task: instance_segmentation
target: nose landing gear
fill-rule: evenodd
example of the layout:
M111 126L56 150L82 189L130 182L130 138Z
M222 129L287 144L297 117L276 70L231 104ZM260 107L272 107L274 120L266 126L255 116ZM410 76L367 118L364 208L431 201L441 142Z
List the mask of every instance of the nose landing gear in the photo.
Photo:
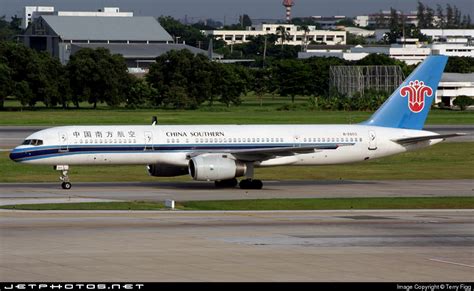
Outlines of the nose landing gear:
M69 181L68 170L69 170L69 166L67 165L58 165L54 167L55 170L60 171L61 171L61 176L59 177L60 181L62 181L61 185L62 189L68 190L71 189L72 185Z

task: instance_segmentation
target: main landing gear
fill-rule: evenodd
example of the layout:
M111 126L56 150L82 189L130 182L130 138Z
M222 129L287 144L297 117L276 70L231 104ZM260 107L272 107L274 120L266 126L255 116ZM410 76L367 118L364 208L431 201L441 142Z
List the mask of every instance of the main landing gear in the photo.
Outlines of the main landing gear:
M247 163L246 166L246 179L241 180L239 184L236 178L225 180L215 181L215 186L218 188L233 188L237 186L238 183L241 189L262 189L263 185L262 181L257 179L253 179L254 171L254 167L253 163Z
M246 174L245 172L246 179L241 180L239 184L240 188L243 189L262 189L263 185L263 184L261 180L253 179L254 173L254 165L252 162L248 162L247 164L246 162Z
M241 180L240 183L235 178L233 179L225 180L215 181L215 184L216 188L233 188L237 186L238 183L241 189L262 189L263 185L262 181L257 179L251 179L249 178Z
M60 171L61 171L61 176L58 178L62 181L61 186L63 189L67 190L71 189L72 185L69 181L68 170L69 170L69 166L67 165L58 165L54 167L55 170Z
M250 179L245 179L240 181L239 185L241 189L262 189L263 185L262 181L257 179L252 179L248 178Z

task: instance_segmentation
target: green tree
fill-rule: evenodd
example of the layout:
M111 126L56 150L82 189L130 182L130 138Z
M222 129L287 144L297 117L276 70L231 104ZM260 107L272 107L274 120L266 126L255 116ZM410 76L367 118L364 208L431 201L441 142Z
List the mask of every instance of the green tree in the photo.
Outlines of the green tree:
M252 22L250 17L248 16L250 15L244 14L240 16L240 21L242 25L243 29L244 28L251 26L252 26Z
M347 38L346 43L349 45L363 45L367 44L367 40L366 37L360 36L347 32Z
M284 43L290 39L290 33L286 30L284 26L278 26L276 30L278 35L281 46L281 50L283 50L283 47Z
M438 19L436 27L441 29L446 28L446 21L443 9L441 5L439 4L437 4L437 10L436 8L437 13L437 17Z
M263 96L267 93L268 93L272 90L271 83L271 71L268 69L255 69L257 70L253 70L253 77L251 80L251 88L255 93L260 102L260 106L262 106L263 100Z
M330 67L333 66L344 65L348 65L349 63L342 59L334 57L312 57L303 61L308 65L310 72L306 84L308 94L312 94L316 96L326 96L330 94L329 89L329 85Z
M130 85L130 79L125 61L121 55L112 55L108 50L103 48L91 49L82 49L72 56L66 67L68 74L73 95L73 102L78 109L79 103L83 101L88 101L96 109L97 103L104 102L111 106L116 106L125 100L128 89Z
M289 60L281 60L275 63L272 74L275 76L274 82L276 82L277 86L277 92L282 96L290 96L293 104L296 96L297 95L309 95L313 93L309 89L311 88L310 84L311 80L311 72L309 67L307 63L300 60Z
M63 68L59 61L48 54L43 52L39 53L21 44L6 42L0 42L0 58L10 69L10 77L13 83L12 88L21 92L12 92L13 95L18 97L23 92L29 93L22 97L22 105L34 106L38 102L43 102L46 106L51 107L57 105L66 94L62 94L67 91L66 80ZM24 82L27 84L19 84L17 87L16 83ZM26 97L31 98L31 100L25 100Z
M145 108L152 104L152 101L158 94L157 90L149 85L147 81L144 79L131 76L131 85L126 98L126 107L134 109L137 108Z
M181 103L168 103L173 93L168 91L178 88L180 95L182 90L186 93L187 99L181 99L190 103L185 107L194 108L206 101L212 102L213 98L216 96L213 77L214 75L214 65L206 56L199 54L195 55L188 50L183 49L179 51L171 51L157 58L156 63L151 66L149 72L146 77L147 82L156 89L158 93L155 98L153 103L159 106L161 102L169 104L177 104L182 107Z
M426 14L426 8L422 2L418 1L417 4L417 11L418 27L422 28L426 28L427 26L427 21L425 16Z
M239 73L235 66L230 65L226 64L215 64L218 66L218 70L219 74L215 80L217 81L215 85L218 91L219 97L219 101L224 104L229 108L231 104L238 105L242 102L241 101L240 97L245 91L246 83L242 77Z
M11 89L13 82L11 78L11 71L7 64L3 63L0 60L0 110L4 108L4 102L7 96L11 93Z
M462 110L466 110L468 106L474 105L474 100L473 98L468 96L462 95L463 96L459 96L453 101L453 105L457 106Z
M175 40L179 37L179 42L184 42L189 45L197 47L206 48L208 47L209 41L210 38L204 35L199 29L192 26L183 24L177 20L170 16L162 16L158 18L159 22L163 27ZM218 41L215 45L219 44Z
M449 57L448 60L445 70L445 72L458 73L474 73L474 58L470 57Z
M22 33L22 31L19 27L21 23L21 18L19 18L15 15L16 16L11 17L11 21L9 22L5 19L6 17L1 15L0 20L0 41L5 40L12 40L14 39L16 35L18 35Z
M35 103L34 94L29 85L28 82L23 80L24 81L17 82L15 83L14 94L14 95L20 102L24 107L28 105L32 107Z

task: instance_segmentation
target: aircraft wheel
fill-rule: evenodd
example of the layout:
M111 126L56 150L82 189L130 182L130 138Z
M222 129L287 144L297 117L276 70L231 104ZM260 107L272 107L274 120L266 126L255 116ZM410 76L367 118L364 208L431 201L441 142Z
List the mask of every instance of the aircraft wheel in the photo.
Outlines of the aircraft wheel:
M260 180L248 179L244 179L243 181L242 179L239 185L241 189L262 189L263 185L262 181Z
M67 190L71 189L72 185L70 182L63 182L61 185L62 188Z
M234 179L223 180L219 181L215 181L215 186L218 188L234 188L238 183L237 179L233 178Z

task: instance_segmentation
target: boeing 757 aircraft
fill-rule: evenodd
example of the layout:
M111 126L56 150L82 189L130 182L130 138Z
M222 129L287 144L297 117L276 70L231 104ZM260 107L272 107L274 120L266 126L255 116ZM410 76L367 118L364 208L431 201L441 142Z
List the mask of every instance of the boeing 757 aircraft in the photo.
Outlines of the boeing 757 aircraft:
M234 187L238 184L237 177L246 177L239 182L241 189L261 189L263 185L261 180L254 179L254 168L259 167L339 164L364 161L424 148L440 142L449 137L457 136L462 134L448 134L442 135L422 129L435 96L435 92L447 61L447 56L428 56L387 100L367 121L352 125L173 125L121 126L65 126L51 128L39 131L31 135L10 153L10 158L17 162L28 164L53 165L56 170L61 171L62 188L70 190L71 186L68 175L69 167L75 165L122 165L127 164L146 165L149 174L158 177L169 177L189 174L196 181L215 181L216 187Z

